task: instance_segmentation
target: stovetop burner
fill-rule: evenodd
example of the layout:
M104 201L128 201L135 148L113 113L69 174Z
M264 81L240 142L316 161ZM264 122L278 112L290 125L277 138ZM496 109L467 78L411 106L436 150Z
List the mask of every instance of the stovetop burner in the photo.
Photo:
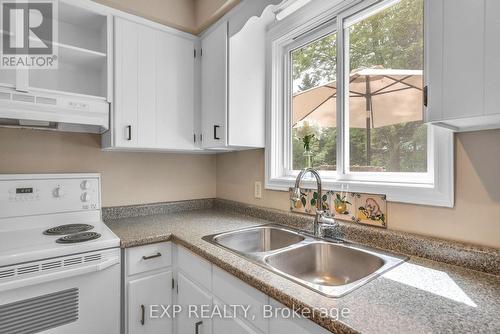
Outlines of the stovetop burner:
M51 228L43 232L43 234L48 235L64 235L87 231L92 229L95 227L94 226L86 224L69 224L65 225L62 225Z
M101 235L101 234L94 232L82 232L80 233L72 234L64 236L56 240L57 243L64 244L77 243L96 239L102 236Z

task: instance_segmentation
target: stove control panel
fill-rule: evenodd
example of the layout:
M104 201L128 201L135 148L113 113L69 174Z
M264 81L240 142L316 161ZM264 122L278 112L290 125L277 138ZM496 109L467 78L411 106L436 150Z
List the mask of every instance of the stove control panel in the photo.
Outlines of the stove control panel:
M24 175L0 175L0 218L14 217L55 213L100 210L100 178L99 174L64 174Z

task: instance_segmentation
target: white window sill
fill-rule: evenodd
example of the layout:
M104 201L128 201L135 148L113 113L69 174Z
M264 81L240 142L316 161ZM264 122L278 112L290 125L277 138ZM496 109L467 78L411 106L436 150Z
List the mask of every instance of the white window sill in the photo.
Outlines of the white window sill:
M444 191L431 184L401 183L376 182L342 181L323 179L322 182L323 190L329 190L340 191L342 186L348 185L349 192L385 194L388 201L414 204L427 205L446 207L453 207L454 201L452 194L454 192ZM295 185L295 178L291 177L281 177L268 179L265 186L267 190L287 191ZM301 183L301 187L315 189L317 184L314 179L304 179Z

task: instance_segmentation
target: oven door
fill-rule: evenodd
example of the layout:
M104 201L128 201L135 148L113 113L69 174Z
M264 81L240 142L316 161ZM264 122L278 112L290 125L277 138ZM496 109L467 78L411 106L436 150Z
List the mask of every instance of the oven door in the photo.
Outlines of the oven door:
M0 333L11 333L26 334L31 333L58 334L68 333L75 334L119 334L120 328L120 249L110 249L101 251L86 253L34 262L8 267L0 267Z

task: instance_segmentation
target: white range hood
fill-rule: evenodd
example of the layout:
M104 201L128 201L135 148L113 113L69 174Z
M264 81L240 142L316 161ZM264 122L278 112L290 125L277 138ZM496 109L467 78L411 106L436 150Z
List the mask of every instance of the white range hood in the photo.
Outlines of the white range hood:
M24 93L8 88L0 88L0 126L17 127L24 127L76 132L103 133L109 129L109 104L105 99L99 100L99 99L76 96L75 95L67 96L60 94L37 92Z

